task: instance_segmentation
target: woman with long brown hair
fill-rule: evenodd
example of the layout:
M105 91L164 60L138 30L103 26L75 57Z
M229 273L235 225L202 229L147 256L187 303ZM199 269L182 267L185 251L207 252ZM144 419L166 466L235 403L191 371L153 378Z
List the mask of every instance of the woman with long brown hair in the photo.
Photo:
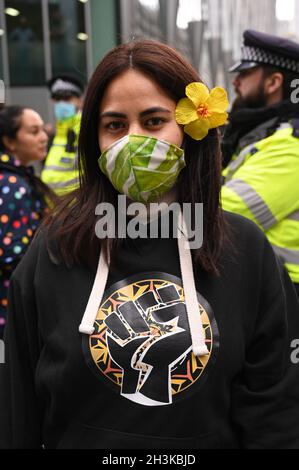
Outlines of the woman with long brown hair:
M225 122L228 103L224 90L217 88L209 91L193 68L173 48L151 41L139 41L117 47L106 56L95 71L88 88L83 112L79 146L81 179L80 189L66 199L55 209L13 277L10 290L10 312L6 338L7 363L0 371L0 448L72 448L117 449L294 448L299 446L298 418L299 374L289 357L291 340L299 334L298 304L290 282L281 270L265 237L253 224L240 217L223 213L220 206L221 166L218 126ZM151 202L173 205L180 210L173 215L168 239L162 235L165 211L151 218ZM191 230L202 233L202 245L192 245ZM137 202L145 207L145 217L134 220ZM151 229L158 219L158 236L140 236ZM203 225L198 223L199 206L203 214ZM124 236L123 222L128 230Z

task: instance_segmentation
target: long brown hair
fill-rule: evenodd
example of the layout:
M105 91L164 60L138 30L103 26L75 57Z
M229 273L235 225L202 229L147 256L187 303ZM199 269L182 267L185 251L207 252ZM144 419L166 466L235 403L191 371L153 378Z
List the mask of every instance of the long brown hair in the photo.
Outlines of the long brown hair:
M185 96L186 86L192 82L202 82L201 78L188 62L175 50L166 45L150 40L142 40L118 46L106 55L95 71L88 86L82 117L82 121L79 140L80 188L64 200L51 215L47 222L50 227L50 232L60 250L60 254L67 265L77 264L95 266L101 247L114 259L121 242L117 239L100 241L95 235L95 209L98 204L104 202L112 203L116 207L118 194L104 174L99 170L98 159L101 153L98 141L99 111L101 101L107 87L113 79L128 69L133 68L152 78L176 103ZM185 143L186 168L182 171L178 183L178 203L204 203L204 242L202 248L193 253L195 261L206 271L214 274L218 273L218 263L225 239L226 226L220 206L221 172L221 156L218 130L213 129L203 141L198 142L186 136Z

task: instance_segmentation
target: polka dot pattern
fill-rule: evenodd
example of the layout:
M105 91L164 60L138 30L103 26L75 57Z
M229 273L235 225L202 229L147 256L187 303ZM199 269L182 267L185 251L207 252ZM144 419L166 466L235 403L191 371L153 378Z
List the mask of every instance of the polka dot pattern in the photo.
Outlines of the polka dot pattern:
M30 180L27 176L28 172L20 163L9 156L4 154L0 155L0 340L2 336L5 324L8 301L7 295L11 274L28 248L36 230L41 220L45 213L45 205L43 199L37 195L32 186Z

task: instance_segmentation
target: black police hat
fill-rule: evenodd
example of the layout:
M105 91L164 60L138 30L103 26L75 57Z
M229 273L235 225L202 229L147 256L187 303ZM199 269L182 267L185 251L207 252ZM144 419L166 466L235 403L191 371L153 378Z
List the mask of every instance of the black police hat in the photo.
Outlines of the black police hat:
M288 39L251 30L244 31L244 45L242 48L242 56L241 61L234 65L228 72L239 72L262 65L268 65L296 73L299 73L299 44Z
M60 75L54 77L47 82L47 86L50 92L53 99L66 98L74 96L79 97L83 96L84 90L84 86L82 82L76 78L66 75Z

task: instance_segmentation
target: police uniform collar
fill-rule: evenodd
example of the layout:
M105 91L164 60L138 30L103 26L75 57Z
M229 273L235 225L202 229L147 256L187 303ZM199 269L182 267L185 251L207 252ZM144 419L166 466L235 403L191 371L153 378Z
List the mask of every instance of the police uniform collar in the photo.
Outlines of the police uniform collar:
M261 126L268 128L269 134L274 133L281 123L288 122L293 126L294 119L299 118L299 105L294 105L288 100L287 100L280 103L267 107L255 109L246 108L240 109L231 113L229 123L225 131L222 144L223 159L225 163L225 167L235 152L242 138Z

